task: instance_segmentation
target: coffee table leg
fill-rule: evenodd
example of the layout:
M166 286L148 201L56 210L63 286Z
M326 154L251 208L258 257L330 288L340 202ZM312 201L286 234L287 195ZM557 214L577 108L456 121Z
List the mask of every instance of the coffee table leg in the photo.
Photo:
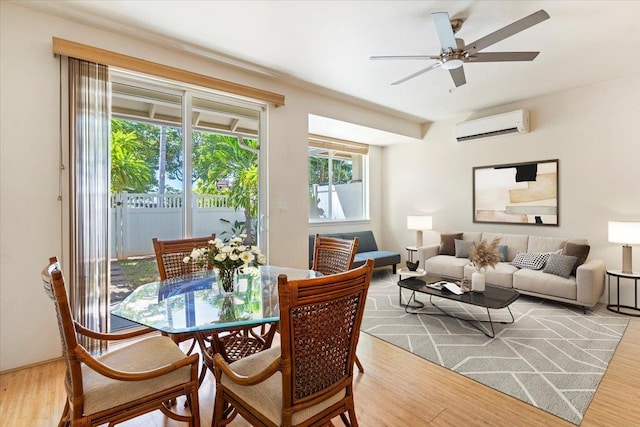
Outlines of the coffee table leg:
M430 295L430 301L431 305L438 309L444 314L450 317L467 322L471 326L478 330L484 334L488 337L493 338L495 337L495 333L493 325L493 321L490 314L489 308L486 308L488 317L486 321L474 319L468 319L456 316L453 314L448 312L437 305L433 301ZM511 317L511 322L497 322L503 324L512 324L515 320L509 306L506 306L507 309ZM491 328L491 334L488 333L487 329L482 326L482 323L489 323Z
M416 300L415 295L416 291L412 291L412 292L407 302L407 304L403 304L402 301L402 292L401 294L402 287L399 287L399 306L401 307L405 307L405 312L409 313L411 312L407 311L408 308L417 309L422 308L424 307L424 303L420 301ZM413 304L411 301L413 298Z

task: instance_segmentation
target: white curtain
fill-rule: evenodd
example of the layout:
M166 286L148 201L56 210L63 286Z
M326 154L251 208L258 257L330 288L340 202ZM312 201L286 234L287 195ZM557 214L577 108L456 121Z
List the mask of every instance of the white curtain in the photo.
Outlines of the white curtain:
M69 272L70 297L74 318L85 327L107 333L109 316L109 241L108 236L109 192L110 83L108 67L68 57L69 92L70 180L70 200L71 260ZM86 339L82 344L90 351L101 351L106 343L95 340Z

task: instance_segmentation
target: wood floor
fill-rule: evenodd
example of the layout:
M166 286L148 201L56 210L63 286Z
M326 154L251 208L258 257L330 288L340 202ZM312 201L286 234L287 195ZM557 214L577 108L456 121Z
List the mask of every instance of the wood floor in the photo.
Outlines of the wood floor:
M380 340L362 333L357 353L365 368L365 374L356 374L355 383L356 406L359 424L364 427L467 426L573 426L570 423L451 371L431 363ZM43 427L56 426L64 403L64 365L61 360L0 375L0 425L10 427ZM581 425L586 426L638 426L640 418L640 319L632 319ZM210 426L214 388L213 377L209 373L200 390L202 426ZM165 418L161 413L157 412L126 422L122 426L151 427L184 425ZM239 418L230 425L239 427L248 426ZM333 424L342 425L338 418Z

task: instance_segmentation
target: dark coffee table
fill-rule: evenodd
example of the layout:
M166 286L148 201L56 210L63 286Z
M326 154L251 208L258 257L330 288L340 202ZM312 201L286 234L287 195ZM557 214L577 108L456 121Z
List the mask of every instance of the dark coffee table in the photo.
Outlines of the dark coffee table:
M466 292L460 295L455 294L445 289L440 290L429 287L426 285L444 280L452 282L454 280L431 275L427 275L421 278L411 277L397 281L401 301L401 289L411 290L411 294L406 305L401 304L409 314L427 314L419 309L425 306L423 302L416 300L416 293L429 294L429 301L431 305L439 310L445 315L465 321L492 339L495 335L493 323L489 309L507 309L511 317L511 322L497 322L503 324L509 324L514 322L514 318L509 306L521 295L515 289L507 288L487 284L484 292ZM482 307L487 310L487 320L460 317L443 309L433 302L433 296ZM489 323L490 327L490 333L482 324Z

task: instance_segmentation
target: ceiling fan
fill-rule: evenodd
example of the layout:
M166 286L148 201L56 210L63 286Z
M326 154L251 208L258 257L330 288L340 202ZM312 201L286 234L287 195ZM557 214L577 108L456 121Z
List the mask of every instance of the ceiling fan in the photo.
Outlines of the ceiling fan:
M547 12L542 9L528 16L512 23L492 33L466 45L462 39L455 38L455 34L459 31L463 23L463 19L450 19L448 13L444 12L433 13L432 17L441 46L441 51L439 55L412 55L390 56L371 56L370 60L436 60L437 62L428 67L392 83L393 86L407 81L427 72L440 67L448 70L456 87L466 84L466 79L463 67L463 63L488 62L532 61L540 52L488 52L484 53L479 51L550 18Z

